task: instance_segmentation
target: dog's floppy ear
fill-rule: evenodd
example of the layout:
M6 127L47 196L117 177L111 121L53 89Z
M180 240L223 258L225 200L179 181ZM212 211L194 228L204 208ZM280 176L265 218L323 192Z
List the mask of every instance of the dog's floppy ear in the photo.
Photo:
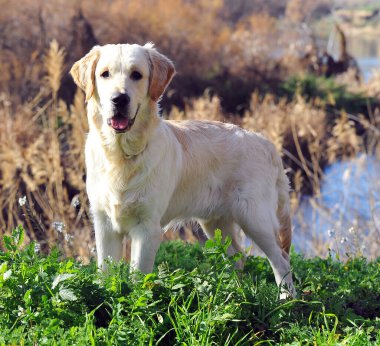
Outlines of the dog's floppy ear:
M175 73L175 69L173 63L165 56L157 51L152 43L148 43L143 47L147 49L150 65L150 69L149 88L148 93L150 97L153 101L157 101L164 92L166 88L170 82Z
M74 82L85 92L86 98L87 102L91 97L93 95L95 83L95 71L96 65L100 55L99 50L99 46L94 46L90 52L74 64L71 69L70 73L73 78Z

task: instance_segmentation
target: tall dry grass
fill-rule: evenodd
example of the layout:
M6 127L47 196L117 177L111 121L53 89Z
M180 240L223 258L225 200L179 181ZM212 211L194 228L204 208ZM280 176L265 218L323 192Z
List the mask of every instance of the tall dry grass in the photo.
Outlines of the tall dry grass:
M87 130L87 120L82 98L79 93L69 110L63 101L56 98L62 76L64 51L53 41L45 57L45 76L42 88L35 98L21 105L12 105L9 95L2 94L0 133L1 150L0 154L1 168L1 190L0 203L1 207L0 222L2 230L9 231L21 222L27 226L29 239L38 241L44 250L58 243L67 255L89 256L92 239L87 199L85 192L84 176L85 172L83 155L84 135Z
M77 91L73 104L68 106L57 96L64 69L64 52L54 40L43 57L44 71L40 90L34 97L21 104L13 104L14 96L5 92L0 95L0 200L1 211L0 218L1 232L8 232L20 222L26 226L28 238L41 244L43 251L58 245L65 255L76 256L87 259L93 255L94 242L87 197L85 191L84 143L87 130L87 122L82 93ZM309 219L305 220L300 210L300 202L306 189L312 194L311 203L316 211L321 209L321 188L324 177L323 167L325 163L356 158L360 152L380 158L380 115L378 110L372 112L370 117L340 112L339 116L334 115L334 122L328 111L320 105L320 100L306 100L300 95L296 95L293 100L279 99L269 93L263 96L256 92L252 94L250 105L243 115L224 114L219 97L207 92L201 97L187 101L183 110L175 107L166 116L172 119L209 119L234 122L247 129L262 132L273 141L282 155L292 183L291 199L293 212L302 232L309 235L315 254L326 254L326 246L333 246L320 236L321 230L315 229ZM355 226L355 243L379 244L378 237L380 229L375 221L368 224L361 234L359 226ZM378 247L368 246L367 256L379 256ZM186 237L192 237L191 232L187 232Z

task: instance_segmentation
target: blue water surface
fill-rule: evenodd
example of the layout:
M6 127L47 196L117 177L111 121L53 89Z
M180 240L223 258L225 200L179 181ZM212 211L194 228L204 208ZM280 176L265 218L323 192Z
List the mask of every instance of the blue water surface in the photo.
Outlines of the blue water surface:
M299 208L294 217L294 243L297 251L312 253L315 246L315 240L322 242L328 242L333 237L336 243L344 244L352 234L356 234L356 239L360 239L361 243L369 242L368 246L363 246L363 254L367 255L365 249L374 251L373 237L377 235L377 241L379 246L380 232L380 160L372 156L362 155L349 161L337 162L327 167L321 185L321 194L320 198L310 197L303 197ZM378 255L380 255L380 245L379 248Z

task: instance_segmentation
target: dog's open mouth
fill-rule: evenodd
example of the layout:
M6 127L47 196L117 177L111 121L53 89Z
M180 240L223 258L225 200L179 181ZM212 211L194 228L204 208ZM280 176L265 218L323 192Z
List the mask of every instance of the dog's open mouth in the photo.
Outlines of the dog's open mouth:
M133 125L140 109L140 105L139 103L135 113L134 118L131 119L128 115L123 115L119 113L118 113L112 117L107 119L107 124L113 128L117 133L123 133L129 130Z
M132 125L133 125L134 119L132 121L128 116L124 116L122 115L118 114L108 119L107 120L108 125L112 127L116 132L121 133L126 131L129 130Z

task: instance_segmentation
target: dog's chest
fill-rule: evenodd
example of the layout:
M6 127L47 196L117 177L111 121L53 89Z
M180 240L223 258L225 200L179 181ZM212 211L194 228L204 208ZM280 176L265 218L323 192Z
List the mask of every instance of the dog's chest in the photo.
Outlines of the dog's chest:
M126 182L126 178L114 175L110 176L107 172L103 171L102 174L97 175L90 185L89 195L91 204L94 209L105 212L111 222L113 230L121 233L125 233L143 220L148 208L146 205L146 199L143 194L144 191L140 188L129 186Z
M105 203L105 210L112 224L114 230L118 232L125 233L130 229L140 223L141 223L146 208L142 200L132 192L116 192L109 189Z

